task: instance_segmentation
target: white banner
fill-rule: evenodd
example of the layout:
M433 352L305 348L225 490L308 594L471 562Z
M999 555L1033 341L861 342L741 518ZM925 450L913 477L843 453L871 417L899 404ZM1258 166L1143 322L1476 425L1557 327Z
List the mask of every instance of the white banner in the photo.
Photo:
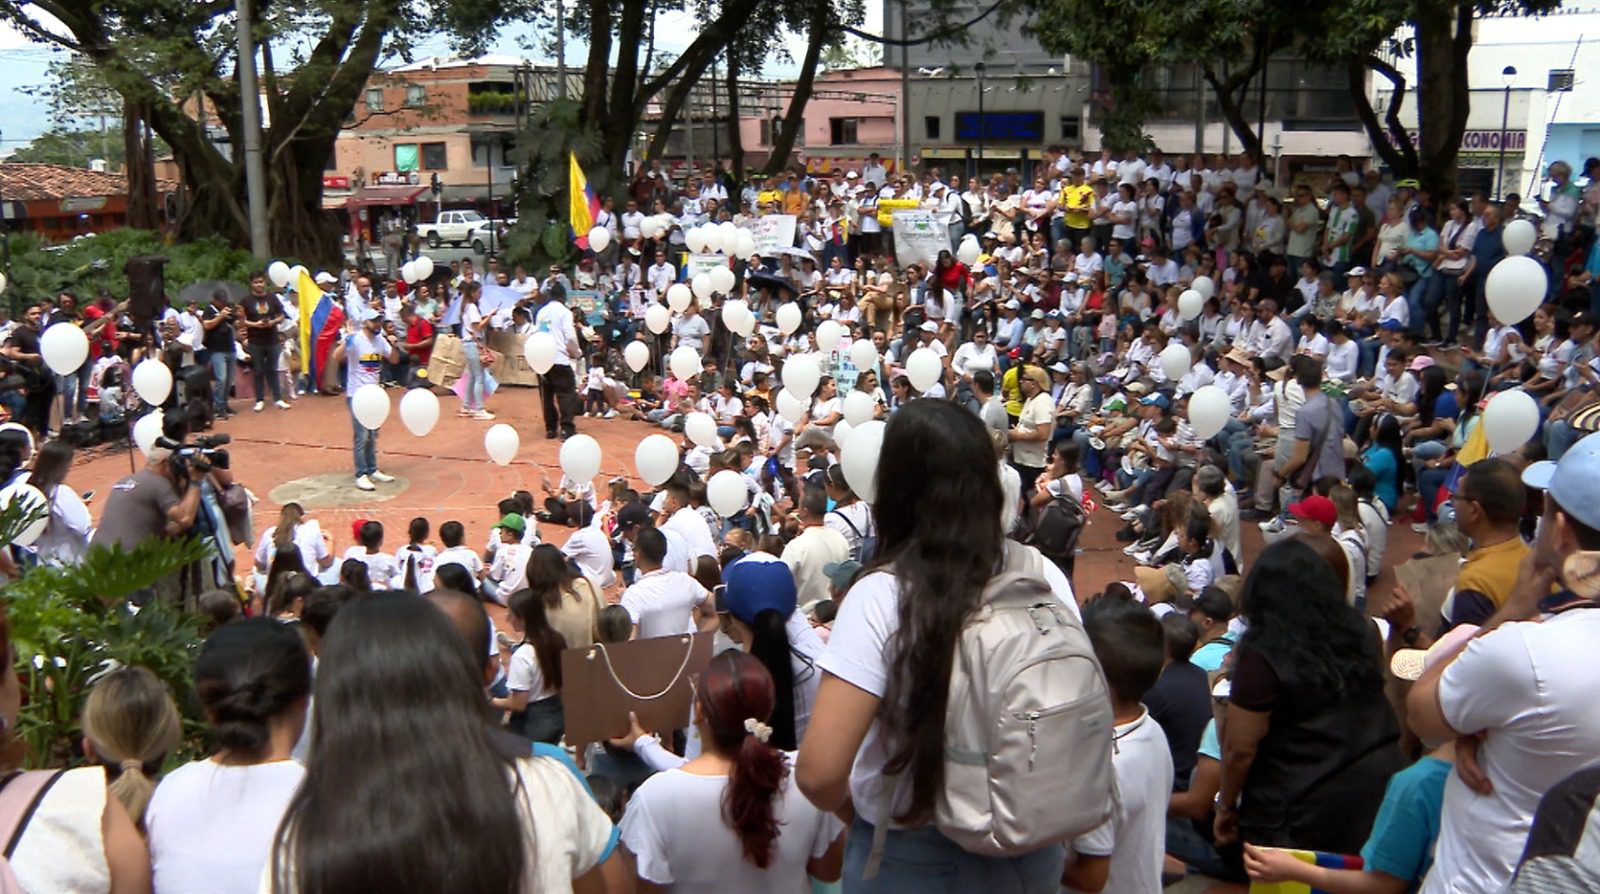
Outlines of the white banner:
M726 255L707 253L690 253L685 256L685 282L692 280L695 275L702 272L707 272L718 267L728 267L729 259Z
M757 253L764 257L771 257L781 250L795 247L795 238L797 219L795 215L771 214L753 218L747 221L745 226L751 233L755 243Z
M903 267L912 263L933 264L941 251L950 250L950 240L948 228L937 220L933 211L894 211L892 218L894 245L898 263Z

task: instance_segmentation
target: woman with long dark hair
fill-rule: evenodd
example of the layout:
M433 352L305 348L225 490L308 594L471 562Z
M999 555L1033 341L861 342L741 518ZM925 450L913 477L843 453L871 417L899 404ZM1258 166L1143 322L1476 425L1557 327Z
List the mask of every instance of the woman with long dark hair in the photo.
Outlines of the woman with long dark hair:
M594 643L599 614L604 605L603 597L593 581L576 570L561 549L551 544L540 544L531 550L526 569L526 586L543 604L543 614L549 626L561 635L567 648L584 648Z
M1457 456L1481 421L1478 404L1484 387L1483 374L1472 370L1464 370L1457 378L1453 399L1447 407L1458 413L1446 429L1449 433L1443 441L1418 444L1413 451L1413 460L1416 464L1416 487L1423 498L1426 524L1431 525L1437 520L1438 504L1437 495L1441 486L1452 480L1451 476L1457 473ZM1441 417L1438 421L1442 424L1447 420Z
M987 583L1023 546L1005 539L1000 521L1005 503L993 444L977 416L947 401L917 400L895 412L885 431L873 508L879 536L877 556L843 599L820 667L825 671L796 769L799 784L814 804L829 811L853 802L855 816L846 850L845 891L898 891L938 865L948 882L937 890L1057 891L1064 860L1063 848L1048 846L1010 858L968 853L933 827L934 809L944 787L945 721L957 641L966 623L978 609ZM1054 564L1040 561L1043 578L1061 604L1063 617L1078 617L1070 585ZM884 840L883 862L874 880L861 882L877 824L893 823ZM1012 883L995 889L998 878Z
M513 593L508 601L508 617L513 628L521 637L512 654L506 682L508 693L506 697L492 699L492 707L510 711L509 729L538 742L557 743L564 730L564 713L560 695L562 680L560 654L568 646L562 635L548 623L544 598L525 588Z
M613 827L574 774L555 759L534 756L526 741L497 732L485 708L483 659L433 602L403 592L356 599L342 608L320 644L312 742L305 778L278 827L270 872L272 894L332 894L351 891L426 891L432 894L571 892L575 878L598 878L598 867L609 846Z
M17 484L26 483L38 489L48 501L49 515L44 530L31 546L42 562L61 565L75 564L87 549L93 525L89 511L82 498L65 482L73 460L74 450L71 444L60 438L45 443L34 456L32 470L17 477Z
M844 841L842 822L809 803L796 786L790 770L792 756L774 746L768 718L780 702L766 665L752 656L731 649L716 656L699 679L694 718L705 750L682 766L656 774L642 784L629 803L621 826L623 843L635 856L642 890L653 891L659 886L685 891L760 891L775 894L801 894L810 890L809 875L827 883L839 879Z
M291 755L304 727L311 686L311 659L303 637L295 628L266 618L251 618L220 626L204 643L194 665L195 689L218 749L211 757L186 764L163 778L149 804L146 817L156 890L177 894L206 892L250 894L257 891L271 848L273 831L305 773Z
M1346 603L1344 586L1323 554L1294 538L1269 545L1255 561L1240 597L1241 614L1247 626L1234 651L1235 667L1223 736L1222 780L1214 831L1219 850L1238 856L1238 842L1346 853L1358 852L1379 808L1389 776L1403 765L1394 713L1384 695L1380 645L1375 628ZM1335 545L1334 559L1344 559Z
M823 650L823 642L798 610L797 586L789 566L771 554L756 551L726 566L718 607L724 631L744 650L759 660L768 669L778 698L769 722L773 730L770 743L781 750L794 751L803 738L816 697L820 674L815 665Z

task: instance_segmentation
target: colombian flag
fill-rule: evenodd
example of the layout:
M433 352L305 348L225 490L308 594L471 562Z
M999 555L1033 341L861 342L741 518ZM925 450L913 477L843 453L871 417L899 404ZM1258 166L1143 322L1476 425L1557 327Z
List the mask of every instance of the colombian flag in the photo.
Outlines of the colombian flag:
M588 250L588 234L594 226L594 221L599 209L599 201L587 184L587 179L578 162L575 153L569 153L569 199L570 203L569 216L574 240L580 249Z
M302 272L295 284L299 309L299 340L302 371L315 388L318 382L329 352L344 321L344 312L334 295L323 292L309 272Z

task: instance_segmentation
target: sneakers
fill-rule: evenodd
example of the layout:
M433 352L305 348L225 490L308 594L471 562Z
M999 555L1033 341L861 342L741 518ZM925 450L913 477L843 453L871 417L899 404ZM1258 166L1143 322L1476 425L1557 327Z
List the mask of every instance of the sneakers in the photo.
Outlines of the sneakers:
M273 403L275 407L281 410L287 410L291 409L291 405L285 401L281 400L278 400Z
M1273 518L1272 520L1259 522L1258 526L1264 535L1281 533L1287 526L1281 518Z
M265 406L264 401L256 401L253 407L253 411L258 413L263 411Z
M1133 556L1145 550L1144 542L1136 541L1123 548L1123 553L1128 556Z
M493 420L496 418L494 414L486 410L479 410L472 414L471 418L478 421L488 421Z
M375 471L369 476L372 481L383 483L389 483L397 480L392 476L380 471Z
M473 416L477 411L467 407L463 407L458 410L457 416L465 418Z
M1425 522L1416 522L1411 524L1411 529L1416 533L1422 535L1427 535L1429 528Z
M618 415L616 410L614 408L609 410L600 418L606 419L610 419L614 418Z
M371 492L376 490L376 486L368 476L363 475L356 478L355 485L359 490Z
M1135 553L1132 557L1137 564L1142 565L1150 565L1154 558L1152 554L1149 550L1143 550Z

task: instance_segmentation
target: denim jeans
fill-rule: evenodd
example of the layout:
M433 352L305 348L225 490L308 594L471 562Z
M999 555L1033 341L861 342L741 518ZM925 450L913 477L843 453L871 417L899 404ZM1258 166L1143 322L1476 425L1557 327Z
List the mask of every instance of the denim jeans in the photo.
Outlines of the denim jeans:
M845 894L968 894L979 890L987 894L1055 894L1060 888L1060 878L1065 862L1065 848L1053 845L1015 857L990 857L967 852L932 827L887 832L881 863L874 879L862 879L872 847L874 827L857 817L850 827L844 854L842 887Z
M1548 458L1553 461L1559 461L1562 457L1585 433L1578 431L1564 418L1547 424L1544 428L1544 439Z
M347 408L350 408L350 414L353 431L353 446L355 473L357 477L366 476L378 471L376 456L377 431L365 427L357 420L351 407L351 402L347 397Z
M212 373L213 385L213 403L215 410L219 413L226 409L229 396L230 385L233 381L236 364L236 358L231 351L210 351L207 360Z
M462 397L462 408L468 410L483 410L484 386L484 373L481 363L478 342L474 340L462 342L465 365L464 376L466 380Z
M1426 276L1418 279L1407 288L1406 293L1410 328L1425 336L1430 332L1436 339L1439 335L1439 323L1437 319L1438 296L1433 293L1433 276Z
M82 366L72 374L56 376L57 393L64 396L63 405L66 414L70 419L82 415L87 408L87 392L92 366L91 361L85 360Z

